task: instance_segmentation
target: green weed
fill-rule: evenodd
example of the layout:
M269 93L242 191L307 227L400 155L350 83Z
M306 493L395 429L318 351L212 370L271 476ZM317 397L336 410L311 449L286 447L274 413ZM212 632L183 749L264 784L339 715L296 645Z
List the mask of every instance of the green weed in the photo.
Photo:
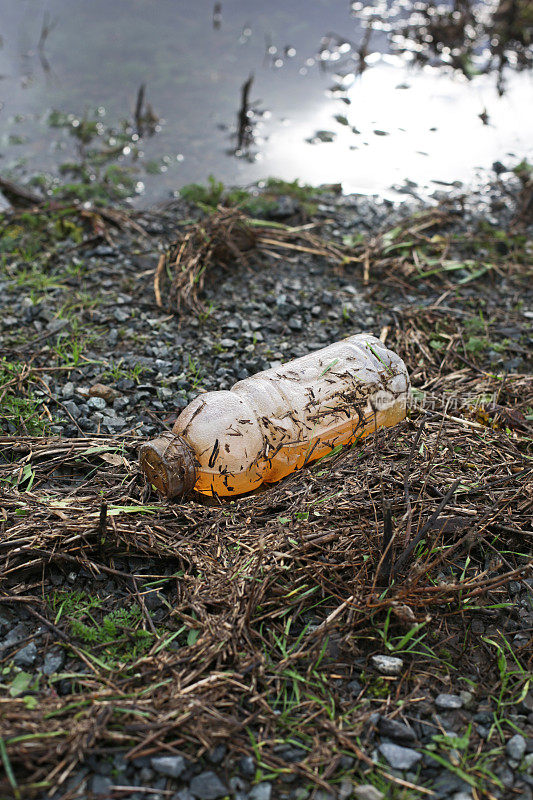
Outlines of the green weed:
M188 361L187 374L187 378L191 384L193 390L195 390L201 387L203 377L203 373L201 365L191 356L189 354Z
M300 184L298 180L289 182L274 178L268 178L260 192L256 189L226 188L222 182L216 180L213 175L209 175L207 186L196 183L188 184L180 189L180 195L186 200L207 212L211 212L221 205L228 207L237 207L251 216L266 216L277 207L279 197L287 196L297 200L303 211L310 216L316 211L316 203L314 199L322 190L318 188Z
M42 409L42 402L35 398L27 384L31 384L31 374L27 369L26 365L21 362L10 361L4 357L0 361L0 431L7 433L21 432L32 435L41 435L45 433L51 423ZM24 476L22 483L28 481L28 476Z
M80 591L67 592L59 590L53 593L50 604L55 614L55 625L63 618L68 620L71 634L84 644L91 645L91 657L98 651L98 659L108 668L113 669L136 660L150 649L155 640L154 634L142 627L142 613L136 602L125 608L120 608L103 614L103 600Z

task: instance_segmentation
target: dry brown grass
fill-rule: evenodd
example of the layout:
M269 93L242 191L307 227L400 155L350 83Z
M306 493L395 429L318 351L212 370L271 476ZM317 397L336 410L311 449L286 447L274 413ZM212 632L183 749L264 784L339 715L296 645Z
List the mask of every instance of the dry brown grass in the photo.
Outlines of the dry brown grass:
M254 220L238 209L220 207L218 211L183 227L179 237L160 257L154 279L154 292L158 306L166 305L172 310L187 307L197 311L204 310L200 297L206 280L214 281L220 278L228 269L245 267L251 258L257 258L266 253L278 256L280 252L297 251L321 256L339 263L345 258L342 248L321 240L314 232L315 224L293 227Z
M469 634L470 606L490 606L505 598L508 581L526 576L529 566L520 553L530 552L532 475L525 457L526 435L490 423L475 409L448 414L443 407L425 415L414 409L410 420L357 448L314 466L259 494L216 507L190 499L174 505L147 498L136 464L136 440L94 438L63 441L25 437L0 439L3 479L30 465L34 475L31 490L4 490L1 542L1 602L24 605L50 633L84 661L76 692L66 699L43 687L36 708L28 708L24 697L3 697L1 732L12 765L22 783L64 781L86 755L119 747L133 755L203 750L231 736L236 753L249 750L248 727L260 741L263 765L276 769L282 764L272 749L288 721L275 710L295 670L310 690L293 708L289 719L309 747L309 757L293 767L303 778L326 786L329 764L340 751L355 755L364 771L369 760L359 745L369 715L388 699L355 704L333 688L332 680L351 677L354 660L384 649L378 633L389 612L391 629L400 635L421 622L428 633L428 655L444 641L457 660L483 659L487 686L494 678L489 649ZM148 652L124 669L101 669L60 620L56 627L48 606L49 568L107 576L130 587L147 578L142 568L134 578L123 566L131 555L150 556L150 574L164 576L171 605L165 635L183 625L200 631L195 643L175 650L158 649L162 635ZM428 660L422 670L407 653L408 669L395 686L396 696L414 704L435 679ZM383 586L383 565L388 557L382 546L384 498L392 508L393 532L390 566L395 582ZM426 532L413 557L398 571L401 555L425 524ZM504 400L522 397L527 383L520 377L508 380ZM458 375L432 386L441 395L448 387L468 388ZM433 513L456 479L459 488L436 519ZM468 555L468 567L442 578L443 570ZM476 390L491 394L500 382L488 377ZM530 669L530 649L515 654ZM168 577L169 562L182 577ZM325 700L332 695L333 713Z

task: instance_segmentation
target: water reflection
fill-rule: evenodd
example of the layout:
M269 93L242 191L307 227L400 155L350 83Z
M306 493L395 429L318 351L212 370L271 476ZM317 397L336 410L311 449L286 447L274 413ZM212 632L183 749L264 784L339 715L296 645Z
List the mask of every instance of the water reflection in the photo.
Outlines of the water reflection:
M331 109L320 102L308 108L283 136L273 136L269 144L272 161L280 164L283 175L293 179L305 170L311 182L342 181L344 191L371 192L378 181L382 192L394 187L396 191L425 195L439 184L473 180L479 168L488 167L499 158L519 157L531 150L531 119L524 119L531 95L531 83L528 74L513 75L508 92L500 98L492 76L480 76L469 82L465 79L452 79L434 67L413 70L395 56L374 54L370 59L372 66L346 90L350 105L336 120L334 145L320 144L320 158L312 158L301 146L301 141L313 126L332 125ZM490 124L484 125L479 115L490 108ZM524 124L516 126L521 118Z
M345 190L390 193L392 187L424 193L433 187L432 181L471 181L477 167L489 167L494 160L522 159L531 147L531 90L528 74L505 69L506 62L527 65L526 40L522 41L501 3L488 44L482 4L474 7L462 0L458 17L455 5L433 6L408 0L378 0L372 4L339 0L296 1L273 0L266 8L243 0L180 2L173 0L117 0L112 5L105 0L3 0L4 47L0 50L0 170L15 177L58 168L59 164L79 157L80 142L68 127L49 129L50 109L88 121L97 107L106 107L108 120L127 119L126 127L118 125L117 158L119 165L141 168L134 185L145 186L149 198L160 197L191 181L205 181L210 172L227 183L247 183L269 175L312 182L342 183ZM499 82L482 71L491 65L501 66ZM101 150L105 133L96 127L94 137L102 137ZM501 96L505 77L508 90ZM510 37L515 49L506 49Z

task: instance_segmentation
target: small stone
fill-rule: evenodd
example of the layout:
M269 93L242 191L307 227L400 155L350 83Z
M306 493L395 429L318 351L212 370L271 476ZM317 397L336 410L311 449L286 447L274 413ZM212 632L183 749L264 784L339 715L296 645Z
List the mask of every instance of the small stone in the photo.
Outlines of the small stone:
M433 783L432 788L437 798L446 797L446 798L457 792L469 791L469 786L457 775L446 771L438 776Z
M306 755L306 751L299 747L288 745L283 745L275 747L274 751L278 757L289 763L296 763L303 760Z
M354 797L358 800L383 800L384 796L383 793L370 784L362 784L354 788Z
M129 312L121 308L116 308L113 313L115 320L120 323L124 323L128 320L130 316Z
M383 743L378 748L380 752L394 769L406 770L410 769L422 758L421 754L411 749L394 744L388 743Z
M79 416L79 408L73 400L67 399L63 404L64 408L71 417L75 419Z
M143 595L144 604L149 611L154 611L164 605L165 599L156 589L150 591Z
M108 428L112 428L113 430L122 428L126 426L126 420L122 417L118 416L114 417L108 417L110 416L104 418L104 421Z
M506 752L508 757L518 762L520 762L526 751L526 742L523 736L519 734L515 734L506 744Z
M220 744L211 751L208 756L210 762L214 764L220 764L226 754L227 749L225 744Z
M117 398L119 394L116 390L109 386L101 383L97 383L92 386L89 390L89 395L92 397L98 397L103 398L106 402L111 403Z
M378 722L378 728L381 735L402 742L416 742L417 737L414 731L407 725L394 720L390 720L381 716Z
M459 692L459 696L462 702L464 708L470 708L473 706L474 696L472 693L466 690L464 690Z
M495 773L502 783L504 787L509 788L513 787L514 781L514 775L512 770L508 766L504 765L497 769Z
M99 397L90 397L87 404L90 408L95 410L102 411L106 408L106 402L103 398Z
M29 634L24 623L19 623L12 627L11 627L3 641L0 641L0 653L4 650L22 641Z
M352 796L354 787L352 781L346 778L341 781L338 791L338 800L346 800Z
M247 796L247 800L270 800L272 792L272 787L271 783L267 782L262 782L255 785L250 791Z
M352 695L357 696L361 691L362 687L358 680L353 679L355 680L350 681L347 685L348 690L350 691Z
M113 785L113 781L109 777L102 775L97 774L92 777L91 782L91 790L93 794L98 795L109 795L110 791L110 787Z
M173 794L172 800L195 800L188 788L183 788L174 795Z
M147 766L143 766L140 771L139 775L142 782L146 783L150 782L151 784L154 777L154 772L151 768Z
M435 704L439 709L446 710L455 710L460 708L463 706L463 702L460 696L451 694L442 693L437 696L435 700Z
M461 791L456 793L452 796L452 800L472 800L472 794L468 792Z
M193 795L201 800L215 800L227 794L227 789L216 774L211 771L205 771L194 777L190 783L190 790Z
M186 767L185 759L181 756L168 755L170 756L163 756L153 757L151 760L151 765L154 770L160 774L167 776L176 778L179 777Z
M352 756L342 755L339 761L338 765L339 769L344 771L349 770L354 766L355 760Z
M240 794L245 790L246 786L245 782L240 776L234 776L229 779L228 784L229 789L231 794Z
M65 655L62 649L52 649L45 654L42 672L48 676L58 672L62 669L65 661Z
M113 256L116 251L112 246L106 245L98 245L94 250L94 255L105 257Z
M62 389L62 396L67 399L73 398L74 394L75 388L73 383L69 381L69 382L65 383L65 384Z
M385 655L375 655L371 660L374 667L379 672L386 675L399 675L403 667L403 660L396 657Z
M37 657L38 650L35 642L31 642L23 648L13 657L14 664L20 667L28 667L33 665Z
M239 761L239 768L241 772L244 776L248 778L252 778L255 774L256 769L254 759L250 756L243 756Z

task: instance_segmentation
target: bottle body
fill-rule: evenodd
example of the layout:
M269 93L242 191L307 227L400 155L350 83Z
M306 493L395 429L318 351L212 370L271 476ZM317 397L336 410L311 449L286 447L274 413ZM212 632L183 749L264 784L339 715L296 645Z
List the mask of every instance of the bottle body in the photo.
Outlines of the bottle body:
M272 483L325 455L339 445L351 444L380 428L393 426L405 417L409 380L405 364L378 339L368 334L356 335L278 367L270 369L238 382L228 391L209 392L196 398L178 417L172 433L191 448L196 459L195 490L207 495L233 496L252 491L264 483Z

